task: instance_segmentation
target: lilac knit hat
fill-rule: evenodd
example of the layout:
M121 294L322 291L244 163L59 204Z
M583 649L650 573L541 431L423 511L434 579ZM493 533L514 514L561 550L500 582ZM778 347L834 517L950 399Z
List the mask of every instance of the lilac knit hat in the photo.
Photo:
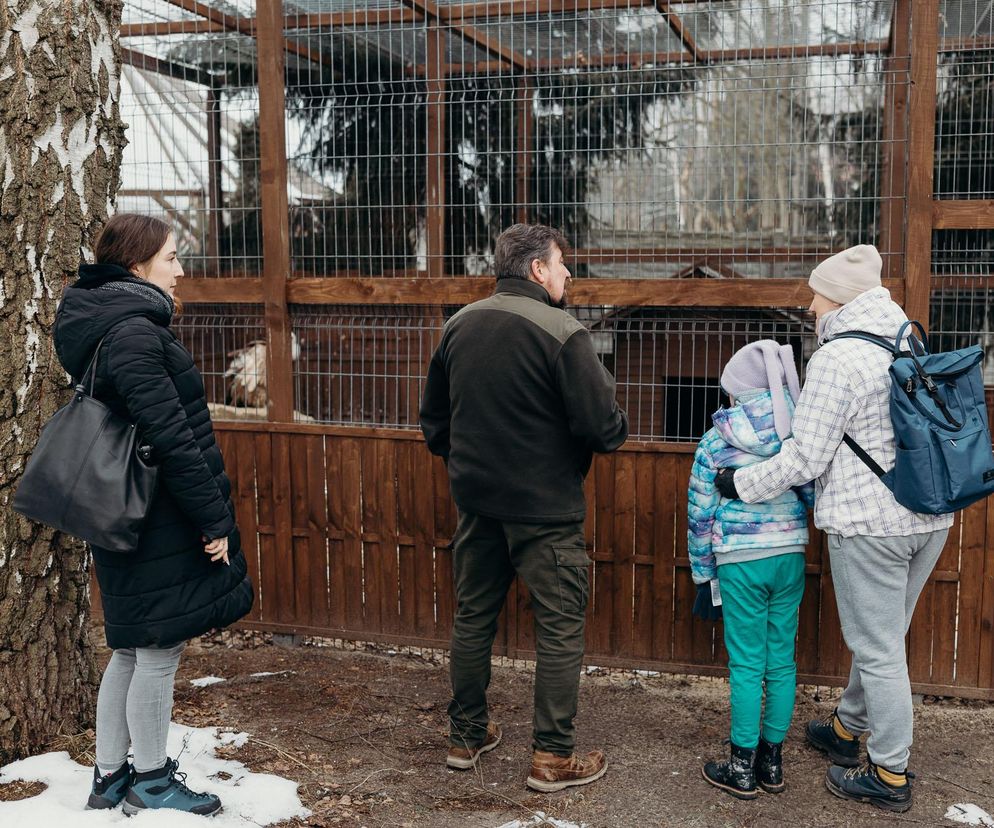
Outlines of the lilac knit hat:
M782 345L774 340L760 340L751 343L738 350L727 362L720 379L721 387L732 396L738 396L750 390L769 389L772 393L772 398L775 428L779 437L784 440L791 432L791 422L783 395L784 384L796 405L800 393L800 386L791 345Z

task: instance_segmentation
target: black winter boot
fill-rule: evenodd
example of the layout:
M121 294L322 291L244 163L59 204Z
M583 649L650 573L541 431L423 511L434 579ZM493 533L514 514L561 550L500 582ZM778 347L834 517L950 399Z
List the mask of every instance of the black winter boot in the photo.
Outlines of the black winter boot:
M835 733L834 724L838 713L834 710L831 715L822 720L812 720L807 724L806 731L807 741L816 748L826 753L834 764L844 767L855 767L859 765L860 740L858 736L851 740L841 738Z
M905 812L912 807L912 792L910 780L915 776L906 770L904 785L892 785L884 781L880 776L876 765L869 761L864 765L847 769L836 765L830 767L826 775L826 785L829 791L840 798L871 804L880 809L897 812Z
M771 743L761 738L757 749L755 765L755 771L757 782L760 788L769 793L782 793L786 786L783 778L782 743Z
M702 769L703 776L707 782L733 796L740 799L749 800L757 798L759 792L756 783L756 777L754 769L756 750L738 747L732 742L730 748L730 758L723 762L707 762Z

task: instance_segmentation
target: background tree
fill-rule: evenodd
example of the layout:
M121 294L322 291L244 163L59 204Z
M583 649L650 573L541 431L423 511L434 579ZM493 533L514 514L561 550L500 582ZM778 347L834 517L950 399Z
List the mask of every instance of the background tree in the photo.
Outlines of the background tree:
M88 553L83 544L22 519L9 508L15 488L43 424L68 397L69 383L55 356L51 336L57 302L107 216L109 204L117 190L125 126L118 115L120 0L0 0L0 330L0 554L0 764L38 750L60 730L75 732L92 721L96 672L87 638L89 614Z

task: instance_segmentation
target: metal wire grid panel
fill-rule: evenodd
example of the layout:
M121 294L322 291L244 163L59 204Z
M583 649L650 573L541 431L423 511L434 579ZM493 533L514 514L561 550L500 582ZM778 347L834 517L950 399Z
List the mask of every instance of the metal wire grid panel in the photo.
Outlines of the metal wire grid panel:
M267 389L265 332L262 306L250 304L188 305L173 323L173 329L191 353L202 374L208 403L216 419L266 419L268 398Z
M908 83L907 70L886 63L893 3L849 0L746 0L661 4L632 0L535 3L536 14L502 2L300 0L285 3L285 80L291 272L296 275L482 274L492 272L494 237L513 220L539 220L562 227L577 249L572 261L578 275L660 278L677 274L803 276L817 258L852 241L879 241L881 203L903 197L882 184L886 91ZM125 115L134 127L122 209L165 209L181 227L190 270L209 275L254 275L260 268L259 128L253 1L208 7L210 22L182 9L179 0L130 0L125 10ZM139 122L148 136L136 139Z
M571 310L592 332L595 349L603 363L616 376L619 402L629 412L631 437L642 440L696 441L710 425L710 415L721 405L720 369L736 349L759 338L772 338L793 346L799 369L813 342L810 323L797 310L748 310L585 307ZM418 428L418 409L428 364L451 308L420 306L395 307L369 306L293 307L293 333L299 346L294 373L297 412L319 422L354 425Z
M937 88L934 194L937 199L994 199L994 174L991 162L994 137L994 2L944 2L941 7L940 28L941 36ZM946 229L933 232L932 261L931 330L934 347L946 349L980 343L988 353L984 366L985 385L994 388L994 315L990 309L994 298L994 229Z
M162 214L172 225L177 235L178 249L188 277L254 275L260 271L261 229L259 218L259 105L255 40L243 32L222 30L170 0L128 0L123 9L122 28L121 115L129 127L122 165L122 188L117 197L117 211Z
M883 52L890 31L891 2L786 2L764 0L656 5L630 0L609 4L579 0L538 14L512 14L502 3L439 3L439 15L367 15L368 23L330 31L298 28L288 33L326 58L288 73L288 141L292 166L318 180L325 193L291 199L295 273L302 275L393 275L398 271L458 275L491 273L495 237L514 220L536 220L562 227L577 248L572 261L577 275L663 277L678 273L719 272L750 276L801 276L820 255L852 241L877 239L881 188L884 94L888 85L906 83L906 74L885 68ZM302 0L293 6L311 19L336 10L366 8L337 0Z

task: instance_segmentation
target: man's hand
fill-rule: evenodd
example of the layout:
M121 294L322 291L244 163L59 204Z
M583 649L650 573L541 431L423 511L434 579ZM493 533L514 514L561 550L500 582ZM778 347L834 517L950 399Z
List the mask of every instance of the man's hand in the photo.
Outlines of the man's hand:
M724 497L731 499L740 499L734 481L734 469L728 468L722 468L717 473L714 481L716 490Z

